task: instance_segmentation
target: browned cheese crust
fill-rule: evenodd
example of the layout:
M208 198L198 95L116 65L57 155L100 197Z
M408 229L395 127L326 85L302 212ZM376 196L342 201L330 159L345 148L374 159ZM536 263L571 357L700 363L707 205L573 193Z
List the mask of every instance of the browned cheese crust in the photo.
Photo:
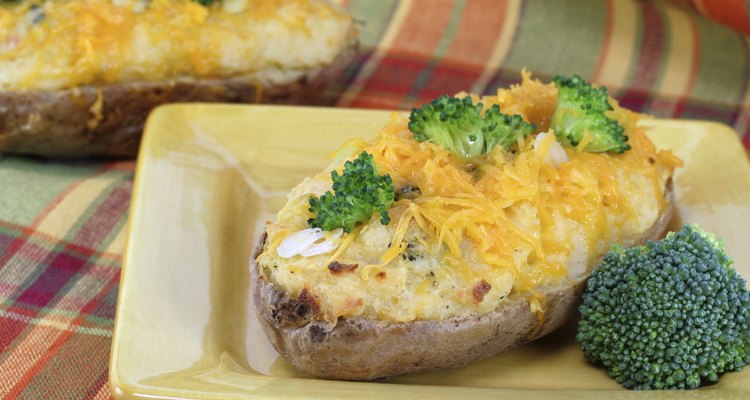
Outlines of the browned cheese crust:
M262 235L251 264L251 274L254 304L262 326L275 349L300 370L318 377L347 380L369 380L430 369L460 367L534 340L555 330L576 314L586 277L569 285L543 290L548 304L541 326L527 298L511 296L490 313L445 320L420 320L411 322L395 323L359 317L339 320L335 326L314 318L317 305L316 300L304 290L297 298L292 298L263 279L254 260L263 250L266 236ZM667 207L650 229L631 244L637 244L661 238L673 213L671 179L666 192Z
M209 102L287 104L313 104L320 101L319 97L327 85L334 80L353 59L357 52L356 42L345 50L328 66L309 71L296 81L284 85L262 84L248 77L237 77L229 79L198 79L186 78L172 81L124 83L95 86L85 86L64 90L0 91L0 151L56 157L105 156L136 157L143 126L150 111L159 105L176 102Z

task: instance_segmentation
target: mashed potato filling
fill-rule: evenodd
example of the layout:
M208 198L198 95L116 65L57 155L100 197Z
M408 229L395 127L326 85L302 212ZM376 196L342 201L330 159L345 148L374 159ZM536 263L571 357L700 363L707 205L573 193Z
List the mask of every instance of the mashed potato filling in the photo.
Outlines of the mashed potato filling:
M310 257L281 258L275 250L288 234L307 228L309 199L331 189L330 169L341 168L341 163L304 181L292 190L276 221L268 226L266 247L257 260L266 279L295 297L304 290L319 301L321 317L334 323L338 317L364 316L389 321L438 320L491 312L506 296L534 296L540 287L553 287L580 279L613 243L630 244L650 228L665 208L664 194L669 177L680 161L668 152L658 152L636 123L639 116L615 106L612 117L618 119L626 129L632 149L622 154L592 153L566 148L564 158L557 154L551 163L550 151L556 148L554 135L546 135L537 141L535 134L520 142L518 152L508 152L497 146L487 157L468 163L436 144L415 142L404 115L395 115L371 143L363 144L353 155L362 149L373 154L379 173L392 176L398 199L389 212L392 222L384 227L376 217L349 234L328 232L326 239L336 243L337 251ZM544 85L525 76L522 84L481 99L485 106L497 103L505 113L517 113L543 131L548 129L548 122L555 108L556 90L553 85Z
M285 84L297 79L310 69L329 65L343 49L351 45L353 25L351 17L337 10L323 0L250 0L243 3L244 8L230 11L221 6L221 2L205 7L192 0L70 0L36 1L27 0L20 4L0 5L0 90L61 89L90 84L154 81L189 77L218 79L239 76L255 78L261 83Z

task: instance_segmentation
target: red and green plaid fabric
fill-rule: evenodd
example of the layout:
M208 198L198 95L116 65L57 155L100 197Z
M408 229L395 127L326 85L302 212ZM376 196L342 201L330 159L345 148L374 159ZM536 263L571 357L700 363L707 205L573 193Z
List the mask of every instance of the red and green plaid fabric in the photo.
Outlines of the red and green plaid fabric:
M556 74L579 74L608 87L624 106L660 117L708 119L731 125L750 148L750 37L748 1L671 0L667 2L622 0L595 1L493 0L339 0L358 18L362 45L361 54L324 95L324 101L335 106L395 109L409 109L443 93L463 91L494 93L496 89L518 81L523 67L545 80ZM57 162L11 156L0 159L0 398L53 399L111 398L107 385L107 369L134 166L133 162Z
M517 82L524 67L545 81L557 74L579 74L606 87L625 107L659 117L715 120L732 126L750 148L750 49L750 38L704 16L700 12L716 17L733 13L745 16L746 9L743 1L673 0L669 2L620 0L512 1L478 0L353 1L344 2L361 22L363 52L330 94L332 103L339 106L393 109L406 109L426 102L440 94L467 91L490 94L500 87Z
M0 305L0 398L59 399L110 398L107 386L107 369L124 241L124 235L133 176L133 163L59 163L10 157L0 160Z

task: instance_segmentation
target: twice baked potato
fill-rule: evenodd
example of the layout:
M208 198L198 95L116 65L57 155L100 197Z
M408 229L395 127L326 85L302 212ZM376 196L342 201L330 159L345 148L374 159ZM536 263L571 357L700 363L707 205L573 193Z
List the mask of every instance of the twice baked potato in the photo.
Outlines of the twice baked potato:
M583 283L604 254L615 243L628 246L659 237L670 218L672 207L671 175L680 162L668 152L658 151L636 124L639 116L616 106L608 113L629 137L626 151L619 153L585 151L585 140L563 146L549 128L557 106L558 88L524 76L523 83L492 96L464 100L465 105L482 109L480 117L488 118L496 104L506 114L518 115L534 133L516 137L508 148L498 146L479 157L467 159L430 140L416 141L415 119L396 114L372 142L349 142L338 153L370 154L378 172L393 184L395 200L383 216L377 213L357 227L322 231L311 228L327 191L342 189L341 177L356 163L335 161L326 170L303 181L291 191L275 222L268 224L251 264L254 303L262 326L274 347L298 369L326 379L368 380L427 369L462 366L538 338L559 327L575 313ZM448 120L456 108L445 108L441 119Z
M115 156L132 156L136 154L144 121L153 107L171 102L313 103L327 85L355 56L357 45L357 33L351 17L323 0L234 0L212 1L175 0L25 0L0 3L0 151L56 156L104 155Z

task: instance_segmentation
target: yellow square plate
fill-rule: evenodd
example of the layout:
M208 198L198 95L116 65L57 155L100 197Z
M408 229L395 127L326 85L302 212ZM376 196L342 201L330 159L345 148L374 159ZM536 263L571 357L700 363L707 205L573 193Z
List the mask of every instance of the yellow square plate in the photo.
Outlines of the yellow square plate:
M258 235L284 201L286 192L304 177L322 169L327 163L326 155L351 136L372 137L387 120L389 112L377 111L262 106L172 105L158 109L149 119L138 165L130 219L128 246L122 274L110 369L111 387L116 398L197 398L201 399L282 398L370 399L375 398L444 399L472 398L615 398L635 396L654 398L657 393L623 391L603 370L588 365L574 341L574 324L541 340L463 368L414 374L376 382L344 382L315 379L296 371L274 351L260 329L250 301L248 259ZM699 122L655 120L646 123L657 146L674 150L687 164L676 175L677 214L672 226L693 221L725 238L728 250L743 276L750 277L750 248L746 240L750 222L750 167L745 153L732 130L720 124ZM750 367L740 373L724 374L719 383L690 393L696 396L750 398ZM685 392L658 392L659 398L685 397Z

